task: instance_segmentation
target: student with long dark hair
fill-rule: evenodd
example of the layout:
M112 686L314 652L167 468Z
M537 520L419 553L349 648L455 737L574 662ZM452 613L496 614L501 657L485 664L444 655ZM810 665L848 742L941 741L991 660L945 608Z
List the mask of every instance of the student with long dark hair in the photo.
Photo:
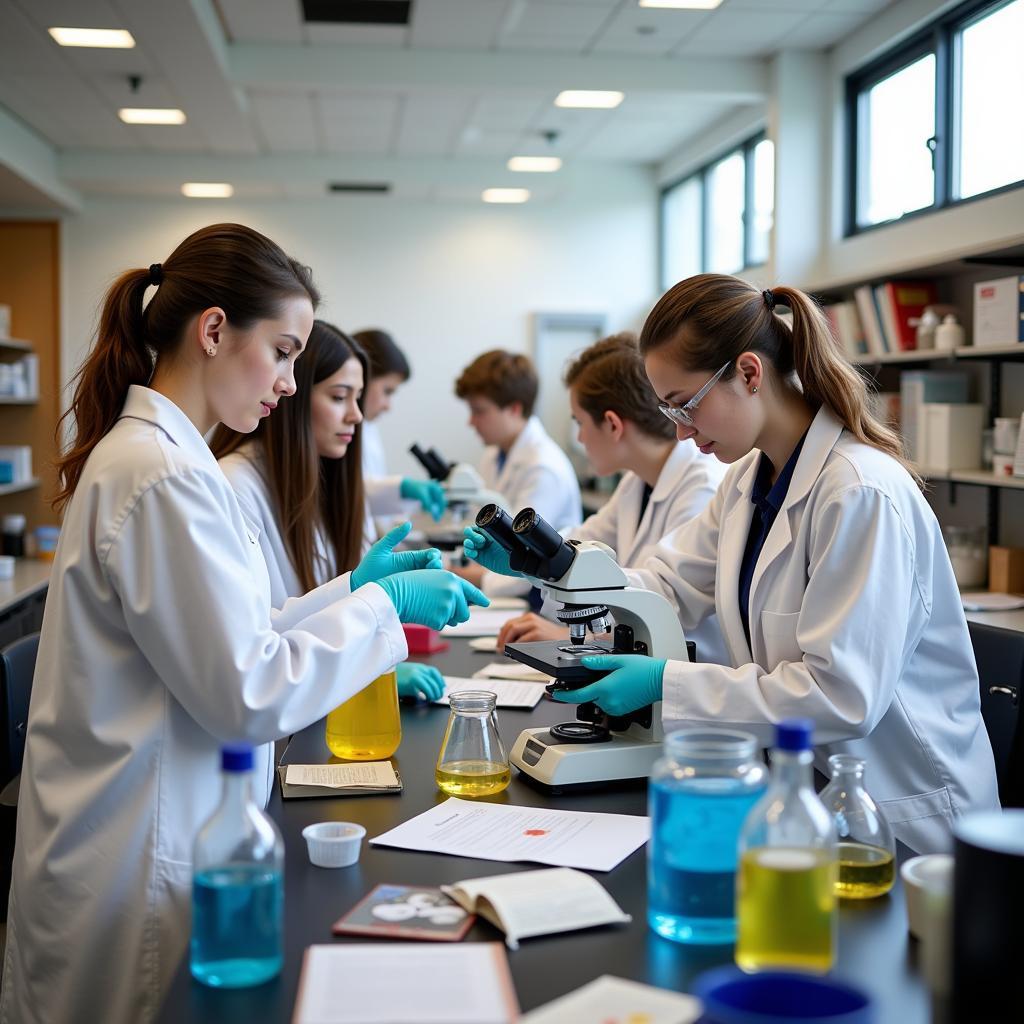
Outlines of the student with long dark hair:
M194 232L164 262L118 276L105 298L95 346L80 371L70 413L76 428L71 446L58 464L64 520L48 593L31 702L20 792L0 1018L20 1024L143 1024L154 1019L189 938L192 841L219 798L218 749L225 743L258 744L254 785L256 799L267 799L272 781L272 741L309 725L407 655L401 621L437 626L468 617L468 601L487 600L448 572L421 567L439 562L434 551L393 554L394 536L376 544L353 571L272 612L267 571L256 536L203 437L220 421L241 432L252 431L294 388L293 367L310 334L317 297L309 272L256 230L223 223Z
M669 537L632 577L634 583L659 590L676 603L685 630L716 612L731 660L726 666L619 655L586 659L591 667L612 671L594 684L558 697L573 702L592 700L615 715L661 700L666 726L697 722L732 724L770 743L773 723L795 715L815 720L816 764L824 771L828 754L845 753L867 760L872 790L897 837L919 853L950 846L953 821L967 810L999 807L993 757L980 712L978 676L963 608L941 532L897 435L870 415L865 382L847 360L815 301L794 287L759 290L731 276L701 275L682 281L663 296L646 320L640 341L648 376L679 436L731 466L707 510ZM492 545L476 531L467 537L467 551L498 565ZM791 326L777 311L789 308Z
M360 453L363 415L360 405L369 364L360 346L336 327L316 319L295 371L296 393L283 402L273 416L263 419L250 435L221 424L213 435L210 447L237 495L241 508L259 528L259 542L270 573L272 606L277 607L356 567L369 542ZM404 662L397 668L399 694L412 697L420 693L432 700L443 692L444 682L436 667Z

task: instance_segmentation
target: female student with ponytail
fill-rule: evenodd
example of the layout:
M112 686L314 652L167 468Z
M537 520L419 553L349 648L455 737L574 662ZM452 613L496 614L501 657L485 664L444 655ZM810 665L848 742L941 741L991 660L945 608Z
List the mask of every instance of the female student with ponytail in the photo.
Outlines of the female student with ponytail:
M220 424L209 444L237 497L242 510L259 529L259 541L270 577L271 605L275 608L356 567L368 544L370 527L365 509L361 446L363 438L361 401L368 376L368 359L358 344L334 326L315 319L301 360L295 363L296 392L273 415L262 420L250 435ZM434 666L405 662L397 666L399 695L435 699L444 691L443 678Z
M730 666L662 661L638 656L589 657L588 666L613 671L589 687L557 695L570 703L592 700L614 715L660 700L666 728L696 722L735 725L770 743L773 722L795 715L815 720L816 766L825 771L827 755L843 752L867 759L871 788L899 839L920 853L947 848L954 820L966 810L998 807L993 755L980 714L978 677L962 606L940 529L895 434L869 414L865 384L834 341L819 306L795 287L761 291L735 277L702 274L677 284L658 302L644 325L640 342L648 375L680 437L732 466L705 512L676 531L632 576L632 583L661 591L677 605L684 630L716 612L730 657ZM467 537L467 552L497 562L494 550L477 532ZM792 327L778 314L777 305L791 310Z
M307 269L287 257L272 241L244 226L227 224L202 229L183 241L164 263L122 274L105 298L96 345L80 371L71 409L77 435L58 464L64 520L46 605L33 688L20 790L0 1019L11 1024L137 1024L153 1020L189 938L192 841L219 798L218 752L222 743L258 743L255 798L269 796L273 767L271 741L312 723L406 656L402 620L436 626L468 617L467 602L485 600L457 577L435 568L433 551L394 555L386 544L374 546L355 570L272 612L268 577L258 540L203 438L219 421L248 433L295 389L293 368L310 332L317 295Z

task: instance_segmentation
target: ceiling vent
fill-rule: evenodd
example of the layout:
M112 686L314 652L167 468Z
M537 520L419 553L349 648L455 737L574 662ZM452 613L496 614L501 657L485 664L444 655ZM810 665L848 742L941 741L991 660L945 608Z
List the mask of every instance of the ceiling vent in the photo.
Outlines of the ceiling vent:
M328 191L332 193L351 193L374 194L385 194L391 192L391 185L387 183L332 182L328 183Z
M409 25L412 0L302 0L303 15L306 23L388 25Z

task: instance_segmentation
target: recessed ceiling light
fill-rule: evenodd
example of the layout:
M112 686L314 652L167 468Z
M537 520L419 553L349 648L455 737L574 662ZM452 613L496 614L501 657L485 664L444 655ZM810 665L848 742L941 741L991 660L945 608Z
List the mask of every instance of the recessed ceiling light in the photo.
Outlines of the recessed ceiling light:
M52 27L47 30L51 36L59 45L70 47L113 48L129 49L135 47L136 43L130 32L122 29L103 29L60 27Z
M563 162L560 158L552 156L516 156L509 159L507 166L508 170L518 172L557 172L561 167Z
M644 8L677 9L710 10L718 7L723 0L639 0L639 7Z
M183 196L194 198L228 198L232 196L234 191L233 186L227 183L190 182L182 184L181 189Z
M564 90L555 98L555 106L569 108L608 109L616 107L624 100L624 94L619 91L579 90Z
M123 122L130 124L169 125L179 125L185 123L186 115L182 110L174 108L121 108L117 113Z
M509 204L524 203L530 199L530 190L522 188L488 188L483 191L482 198L484 202Z

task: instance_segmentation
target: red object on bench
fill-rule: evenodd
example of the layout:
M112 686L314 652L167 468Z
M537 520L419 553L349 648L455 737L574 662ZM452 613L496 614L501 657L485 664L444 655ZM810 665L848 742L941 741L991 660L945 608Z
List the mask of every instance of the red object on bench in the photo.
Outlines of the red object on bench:
M442 640L436 631L425 626L417 624L403 624L403 629L406 637L408 648L410 654L427 654L448 650L450 645L448 641Z

